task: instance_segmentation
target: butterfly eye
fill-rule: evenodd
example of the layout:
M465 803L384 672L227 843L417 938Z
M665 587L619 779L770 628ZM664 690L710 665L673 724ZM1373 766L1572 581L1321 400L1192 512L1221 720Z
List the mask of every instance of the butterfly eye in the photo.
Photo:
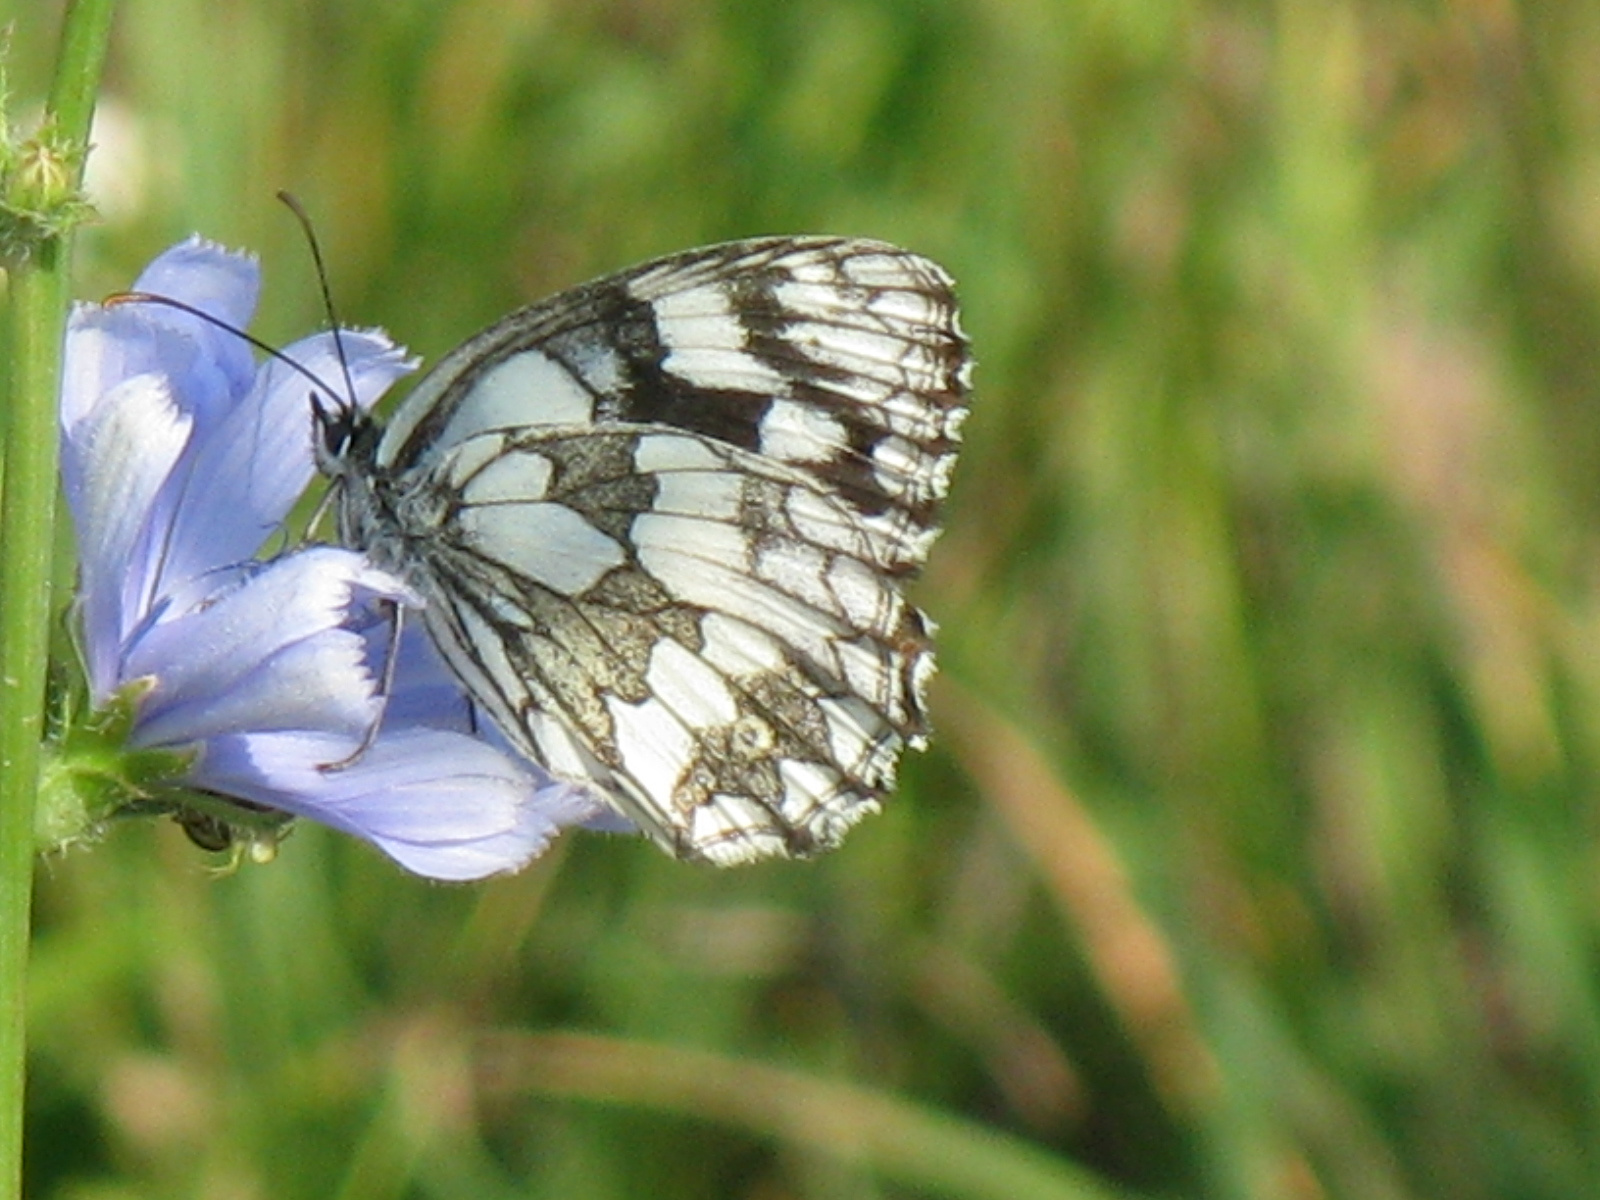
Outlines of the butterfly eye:
M310 399L316 433L318 456L326 462L336 462L345 456L353 439L355 430L355 411L352 406L342 402L335 402L329 407L318 393L312 393Z

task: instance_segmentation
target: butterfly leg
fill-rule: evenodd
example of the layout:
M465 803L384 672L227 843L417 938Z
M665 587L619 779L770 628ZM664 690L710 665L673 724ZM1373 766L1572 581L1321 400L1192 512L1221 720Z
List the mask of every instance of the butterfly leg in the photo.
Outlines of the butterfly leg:
M348 756L332 762L321 764L318 769L324 772L334 772L346 769L360 760L374 743L381 729L386 712L388 700L392 693L399 655L399 646L403 625L403 608L393 600L385 599L376 601L386 620L389 631L385 644L383 664L378 686L379 710L374 719L368 726L359 744Z
M335 486L325 489L307 523L302 541L311 541L315 539L316 532L336 501L339 489ZM312 400L314 407L317 403L314 394Z

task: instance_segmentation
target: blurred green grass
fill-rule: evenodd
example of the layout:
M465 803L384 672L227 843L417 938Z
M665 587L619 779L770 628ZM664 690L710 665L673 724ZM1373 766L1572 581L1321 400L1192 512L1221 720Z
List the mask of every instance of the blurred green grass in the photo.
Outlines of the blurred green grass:
M430 359L517 303L652 254L744 234L821 230L892 238L942 260L958 277L981 371L948 530L918 596L944 626L938 739L889 809L825 861L720 874L679 866L630 841L576 836L522 876L462 889L405 878L363 847L302 827L274 864L215 879L175 828L131 827L43 868L33 989L29 1194L40 1199L249 1198L1102 1196L1572 1198L1600 1195L1600 807L1600 356L1600 25L1585 6L1554 3L1164 5L1142 0L799 0L781 3L513 0L125 0L112 55L99 165L105 220L80 244L80 295L121 288L149 255L193 229L264 258L263 333L284 342L320 319L303 247L272 193L291 188L319 220L344 320L383 325ZM11 0L16 90L38 95L57 5Z

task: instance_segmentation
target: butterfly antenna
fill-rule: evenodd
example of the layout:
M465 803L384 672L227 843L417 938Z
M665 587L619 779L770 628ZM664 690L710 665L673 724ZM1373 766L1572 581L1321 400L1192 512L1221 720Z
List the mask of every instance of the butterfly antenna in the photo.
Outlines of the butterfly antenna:
M324 259L311 219L296 197L286 190L279 190L276 198L289 209L300 225L311 254L324 306L345 385L347 402L352 411L357 407L353 380L332 296Z

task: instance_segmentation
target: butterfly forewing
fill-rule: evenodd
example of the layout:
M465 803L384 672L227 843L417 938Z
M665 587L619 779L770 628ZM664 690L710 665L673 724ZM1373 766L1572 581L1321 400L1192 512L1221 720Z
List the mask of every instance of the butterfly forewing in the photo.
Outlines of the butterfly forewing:
M899 751L926 738L925 683L932 670L929 622L901 596L901 584L925 559L957 449L970 368L948 277L932 262L880 243L826 238L772 238L690 251L590 283L509 317L448 355L407 399L376 446L363 441L337 465L343 536L406 575L426 597L426 623L453 670L511 741L557 774L593 783L672 854L725 864L828 849L892 787Z

